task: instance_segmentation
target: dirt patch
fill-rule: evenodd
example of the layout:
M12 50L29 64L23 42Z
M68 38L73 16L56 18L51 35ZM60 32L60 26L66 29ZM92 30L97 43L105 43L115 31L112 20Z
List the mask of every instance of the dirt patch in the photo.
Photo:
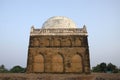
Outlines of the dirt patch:
M1 73L0 76L0 80L120 80L120 74L110 74L98 73L94 74L96 73L88 75L82 74L32 74L18 73Z

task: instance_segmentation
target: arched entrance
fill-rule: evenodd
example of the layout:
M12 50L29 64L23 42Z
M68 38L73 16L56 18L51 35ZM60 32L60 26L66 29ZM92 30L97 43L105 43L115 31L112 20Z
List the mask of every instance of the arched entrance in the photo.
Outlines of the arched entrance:
M33 71L36 72L44 72L44 59L43 55L39 54L40 55L36 55L34 58Z
M58 54L52 57L52 72L63 72L63 57L60 55Z
M82 61L82 57L79 55L77 54L73 56L71 60L71 68L72 72L80 72L81 74L82 70L82 66L83 68Z

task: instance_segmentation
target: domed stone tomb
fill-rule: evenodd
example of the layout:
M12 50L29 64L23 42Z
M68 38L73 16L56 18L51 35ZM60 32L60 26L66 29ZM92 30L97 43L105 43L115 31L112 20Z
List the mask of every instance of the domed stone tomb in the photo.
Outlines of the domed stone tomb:
M66 17L60 16L56 16L48 19L43 25L41 29L35 29L34 26L31 27L30 36L28 53L27 68L27 73L66 73L90 73L90 66L89 51L87 35L87 31L85 26L82 27L84 28L77 28L76 24L70 19Z

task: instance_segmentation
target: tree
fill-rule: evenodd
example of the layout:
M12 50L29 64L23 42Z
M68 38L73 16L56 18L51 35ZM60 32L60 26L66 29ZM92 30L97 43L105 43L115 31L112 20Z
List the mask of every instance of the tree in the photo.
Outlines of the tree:
M93 70L91 71L96 72L106 72L106 63L102 62L104 63L99 64L91 69Z
M0 66L0 73L4 73L8 72L8 71L3 64Z
M119 70L116 66L111 63L110 62L107 66L107 70L114 73L118 73L119 71Z
M111 63L110 62L107 66L107 64L103 62L94 67L92 69L93 72L104 72L105 74L105 72L118 73L119 71L119 70L116 66Z
M97 66L92 68L92 71L95 72L100 72L101 71L99 63Z
M22 68L22 67L18 65L19 66L14 66L10 71L10 72L15 73L24 73L25 72L25 68Z
M105 64L104 62L100 64L101 73L102 72L106 72L107 70L106 62Z

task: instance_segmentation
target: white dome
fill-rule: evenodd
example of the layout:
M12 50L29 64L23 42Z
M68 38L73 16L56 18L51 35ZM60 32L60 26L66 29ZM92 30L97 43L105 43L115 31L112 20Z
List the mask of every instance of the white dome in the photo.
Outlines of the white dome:
M70 19L66 17L60 16L54 16L56 17L52 17L47 20L43 25L42 28L47 29L51 29L64 28L76 28L76 24Z

